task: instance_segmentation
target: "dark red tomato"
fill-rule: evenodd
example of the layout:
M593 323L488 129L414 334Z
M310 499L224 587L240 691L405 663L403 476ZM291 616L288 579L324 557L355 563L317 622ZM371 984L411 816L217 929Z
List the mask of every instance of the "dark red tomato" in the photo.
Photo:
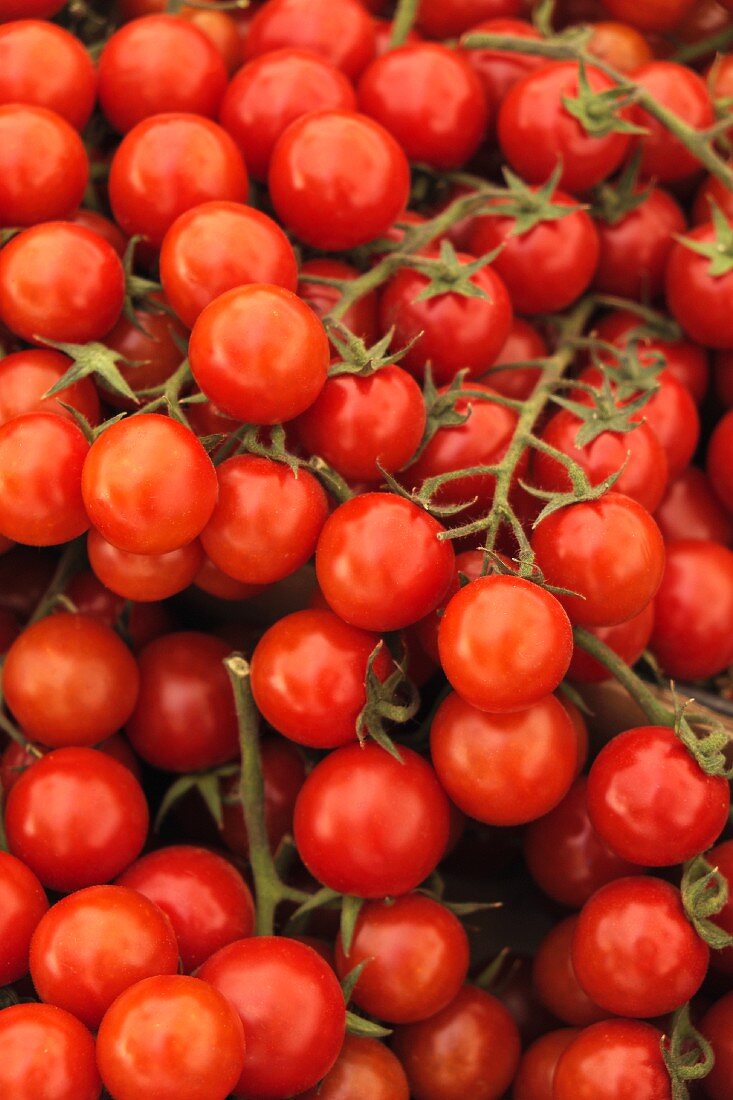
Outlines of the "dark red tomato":
M516 17L523 13L521 0L421 0L418 15L418 26L427 37L439 39L452 38L463 33L480 21L503 17Z
M409 1100L409 1088L406 1076L399 1061L389 1049L375 1039L346 1035L339 1057L333 1067L319 1085L299 1095L298 1100L355 1100L359 1097L367 1097L371 1100Z
M498 109L509 91L517 82L529 73L543 66L547 62L544 58L529 54L511 53L490 49L466 49L464 55L481 80L489 110L489 127L493 136ZM485 20L467 28L467 34L507 34L538 40L541 36L532 24L523 19L495 17Z
M233 78L224 96L219 117L221 124L236 142L252 175L259 180L266 181L273 150L278 139L291 122L314 110L355 110L356 96L350 80L325 58L316 55L308 49L284 48L265 53L246 64Z
M708 1100L727 1100L727 1095L730 1091L730 1083L733 1078L733 993L729 993L713 1005L707 1012L700 1024L700 1029L713 1048L715 1060L714 1067L703 1083Z
M110 219L95 211L82 208L74 213L69 219L71 223L90 230L109 242L122 259L128 243L127 239L117 225Z
M715 116L709 92L703 79L689 67L669 61L655 59L634 72L634 81L666 109L671 111L693 129L703 131L715 123ZM642 108L636 107L635 122L649 131L639 139L642 151L641 174L643 178L664 182L680 180L700 170L700 163L669 130Z
M573 908L580 908L596 890L607 883L634 871L633 866L615 854L604 842L592 826L588 813L586 796L587 780L582 777L577 779L564 798L550 813L530 824L524 834L524 857L532 878L549 897L563 905Z
M671 253L666 272L666 291L668 307L688 336L706 346L717 348L733 347L733 270L718 276L711 274L711 259L693 252L682 240L676 244ZM711 223L692 230L688 236L690 240L709 244L715 240L715 231Z
M552 1100L616 1100L623 1095L641 1100L672 1100L671 1081L662 1054L662 1035L657 1028L642 1022L612 1019L596 1023L582 1031L569 1045L558 1061L553 1084Z
M95 574L107 588L126 599L145 602L162 600L182 591L194 581L204 561L205 556L200 542L196 540L168 553L147 555L131 553L118 549L93 528L87 536L87 552L90 564Z
M211 519L201 537L204 550L218 568L228 575L246 583L265 584L284 578L299 569L312 555L328 514L328 500L318 481L307 470L299 469L296 474L284 464L256 456L242 455L227 460L218 467L219 499Z
M579 918L574 915L562 920L552 928L539 945L533 964L532 976L534 992L542 1004L558 1019L574 1026L587 1026L609 1015L589 998L579 984L573 968L571 957L571 946Z
M709 949L686 918L679 890L658 878L628 877L616 880L597 891L581 910L572 945L572 963L581 986L596 1003L611 1013L624 1016L650 1018L674 1011L693 997L705 977L709 960Z
M733 660L733 636L730 629L733 618L733 552L718 543L692 539L682 539L668 542L664 577L655 602L655 623L651 646L665 672L676 679L689 680L706 679L724 670Z
M516 1025L506 1009L494 996L466 984L448 1006L428 1020L399 1027L393 1036L392 1045L406 1072L412 1096L417 1100L463 1100L470 1096L472 1100L496 1100L503 1095L513 1079L520 1058L520 1041Z
M134 321L123 315L105 339L106 346L116 351L130 363L119 361L117 365L120 372L135 393L158 387L167 381L183 361L184 353L180 348L186 346L187 329L171 314L164 297L158 296L148 302L150 309L135 310ZM135 409L134 402L105 388L103 382L101 388L107 403L117 408Z
M77 132L64 118L42 106L8 103L0 105L0 221L4 226L23 227L71 215L81 203L88 180L89 165L85 149ZM38 156L38 150L43 150L43 156Z
M228 417L209 401L205 401L188 405L186 409L186 416L192 428L199 437L218 434L227 435L241 426L240 422ZM216 448L212 453L216 454Z
M31 938L39 922L48 908L47 897L37 877L22 861L2 850L0 854L0 981L3 986L17 981L27 975L29 968L29 953Z
M374 742L337 749L318 764L309 775L296 801L294 831L297 849L306 866L319 881L335 890L361 897L378 898L403 894L415 888L432 872L446 849L449 823L448 801L430 765L413 751L400 746L401 763Z
M139 859L120 876L117 885L128 887L149 899L167 915L175 933L184 970L188 973L194 970L220 948L252 934L254 923L254 905L249 889L240 874L227 859L203 848L180 845L160 849Z
M572 631L567 615L555 596L529 581L515 576L496 575L479 578L463 588L449 601L440 625L438 640L441 663L447 678L462 698L475 707L492 712L520 711L541 701L557 687L567 671L572 653Z
M647 726L629 730L616 736L604 747L592 766L588 778L588 813L595 830L610 848L626 861L645 866L671 866L682 863L711 847L726 825L730 804L729 786L725 778L706 775L672 729L659 726Z
M72 364L68 357L54 350L32 348L9 354L0 361L0 425L24 413L40 411L51 412L67 419L72 419L72 415L62 404L70 405L79 411L93 427L100 422L100 409L99 398L93 381L87 377L73 383L54 397L45 399L44 395L60 380ZM56 458L56 449L51 449Z
M719 421L710 439L707 454L706 469L713 489L717 496L729 512L733 514L733 409Z
M89 570L77 573L68 586L66 593L78 611L101 621L113 628L124 611L124 599L103 586L96 576ZM135 603L131 609L127 629L133 651L137 652L141 647L172 628L172 620L166 606L161 603Z
M303 412L316 400L326 381L329 358L328 341L322 325L311 309L291 291L275 285L253 283L227 291L210 303L194 323L189 346L191 369L200 388L223 412L245 422L260 424L272 424L291 419Z
M546 181L561 159L563 167L559 186L573 193L581 193L601 182L616 170L624 160L629 146L629 135L614 131L604 136L590 136L578 120L565 109L563 97L575 98L578 94L578 65L572 61L551 63L523 78L507 94L500 108L498 130L501 149L513 168L530 183L541 184ZM613 87L615 83L592 66L586 66L586 76L593 92L604 92Z
M421 301L416 299L429 284L429 276L409 268L401 268L388 282L380 297L379 316L381 332L385 333L394 327L392 346L396 351L415 341L401 361L402 366L418 377L423 377L426 362L430 360L434 381L440 385L450 383L460 370L467 369L471 377L482 374L492 366L510 334L512 321L512 306L506 287L492 267L482 267L469 280L484 293L483 297L467 296L455 291L448 291ZM457 253L460 263L471 263L475 258L464 253Z
M142 788L128 769L105 753L86 748L63 748L45 755L23 773L10 792L6 803L5 825L10 851L26 863L45 886L62 893L110 881L137 857L145 842L148 826L148 808Z
M165 913L140 893L122 886L100 885L78 891L57 902L41 920L33 936L30 954L31 979L41 1000L68 1011L93 1031L98 1028L105 1013L117 996L137 982L154 975L177 973L179 960L178 945L171 923Z
M192 327L203 309L224 292L248 283L269 283L295 292L297 281L297 266L292 247L281 229L272 219L254 208L231 202L219 201L200 204L181 215L167 232L161 248L160 263L161 280L171 306L188 327Z
M225 1100L235 1086L241 1072L245 1054L245 1040L240 1020L232 1005L215 989L196 978L178 975L164 975L145 979L127 989L114 1003L103 1019L97 1039L97 1061L104 1085L116 1100L134 1100L145 1095L155 1096L157 1100Z
M233 696L223 661L231 650L227 643L213 636L194 632L182 632L167 635L150 643L139 653L140 690L136 707L126 726L126 732L139 755L153 765L169 771L186 772L214 767L232 759L237 754L238 736Z
M623 623L608 627L598 627L590 628L590 632L607 646L627 664L633 666L639 659L646 649L650 640L654 624L654 606L652 601L639 613ZM612 678L612 673L581 648L576 645L568 672L568 678L581 683L599 683Z
M166 112L184 112L215 119L227 82L227 73L221 54L205 34L186 20L167 15L153 15L127 23L107 40L99 60L99 101L102 110L115 131L126 133L144 119Z
M564 217L542 221L527 232L516 235L517 218L511 215L495 216L490 214L476 219L469 245L470 251L479 256L504 246L493 262L493 268L504 281L515 309L524 314L557 312L567 307L587 289L593 277L599 259L599 240L595 224L587 212L578 206L573 197L556 191L552 198L554 204L567 207L572 211ZM495 209L501 210L501 200L496 200Z
M27 104L50 109L80 131L86 125L94 104L96 89L96 73L90 56L79 39L53 23L30 18L0 25L0 103ZM47 169L47 164L36 164L36 169Z
M336 942L336 969L341 980L358 965L367 963L352 994L353 1001L368 1013L392 1024L404 1024L426 1019L445 1008L457 995L466 978L469 960L469 948L466 933L457 917L441 904L418 893L411 893L389 902L369 901L360 911L349 952L345 952L341 936Z
M261 750L264 791L264 814L266 829L271 850L275 851L285 835L292 832L293 813L296 799L306 777L304 762L295 746L281 738L267 737L261 741ZM227 846L236 854L248 857L249 845L239 791L239 774L223 782L223 818L222 837Z
M206 556L193 582L197 588L220 600L242 600L258 594L267 586L245 584L226 575Z
M541 432L541 440L574 460L584 471L592 485L598 485L619 470L623 471L614 484L614 490L632 498L650 512L655 511L661 501L668 483L668 457L654 430L645 421L629 432L604 431L595 437L591 442L579 447L576 440L584 422L570 411L562 409L552 417ZM569 472L559 460L541 451L534 451L531 460L532 482L541 489L568 492L572 486ZM692 404L691 396L680 386L681 390Z
M3 686L7 704L28 736L54 748L70 745L91 745L111 735L125 722L132 712L138 692L138 672L135 660L117 634L109 627L88 616L64 612L47 617L26 628L8 651L3 670Z
M528 360L545 358L548 353L548 348L542 336L530 323L520 318L515 317L509 334L487 377L491 387L500 394L520 400L525 400L534 389L541 373L541 368L511 366Z
M182 113L169 113L142 120L125 136L113 156L109 180L109 197L115 219L126 234L140 234L154 247L160 246L167 231L179 215L209 200L245 201L247 195L248 179L244 163L234 142L221 127L201 116Z
M715 393L725 409L733 408L733 350L724 350L716 353L714 367Z
M524 1052L513 1084L513 1100L553 1100L553 1082L558 1061L571 1042L581 1033L576 1028L564 1028L549 1032L537 1039Z
M652 60L652 50L646 38L633 27L624 22L601 22L593 23L591 37L587 46L588 52L623 73L633 74L639 67Z
M576 592L579 596L559 597L572 621L583 626L600 626L615 625L638 615L655 595L661 583L664 569L664 544L658 528L645 509L635 501L619 493L609 492L597 501L571 505L548 516L535 530L532 542L537 561L548 583Z
M93 1037L79 1021L68 1013L50 1005L23 1003L0 1010L0 1093L15 1100L99 1100L101 1085L95 1059L95 1043Z
M672 30L688 15L695 4L696 0L644 0L640 3L633 0L604 0L604 5L613 17L645 32L662 32Z
M21 18L35 18L42 19L49 18L56 14L63 5L62 0L0 0L0 23Z
M119 318L124 299L124 273L119 256L105 239L82 226L61 222L46 222L17 235L0 251L0 319L18 336L32 343L35 339L79 343L103 339Z
M379 643L379 637L345 623L328 610L304 610L283 617L266 631L253 653L251 668L252 689L258 709L273 728L298 743L317 748L333 748L357 739L357 718L366 703L365 679L369 656ZM375 664L375 672L383 679L390 673L391 661L387 649L383 649Z
M689 389L698 405L707 391L709 370L705 351L697 345L685 339L665 339L650 332L644 325L643 321L631 311L618 310L606 315L597 325L595 331L598 338L623 348L632 341L636 343L641 365L651 364L660 356L664 357L667 370Z
M321 318L341 300L341 294L338 288L309 281L309 275L348 280L358 278L361 273L354 267L338 259L326 258L319 258L306 261L301 267L298 288L298 293ZM377 296L376 291L370 291L353 302L343 315L342 322L352 333L362 339L368 347L376 343L379 335ZM332 359L337 357L333 348Z
M242 44L236 22L228 12L211 9L202 9L184 5L178 13L179 18L185 19L203 33L213 44L221 56L228 76L235 72L241 65L243 57Z
M655 519L666 542L685 538L702 539L720 543L729 546L733 543L733 520L721 505L713 490L710 481L703 471L691 465L671 483L660 505L655 512Z
M81 493L82 468L89 451L89 445L79 427L71 421L49 412L40 411L27 413L8 421L0 427L0 531L7 538L32 546L48 546L66 542L83 533L89 525Z
M603 293L640 301L656 300L663 292L666 264L674 243L675 236L683 232L686 226L684 214L675 199L663 189L653 187L640 204L617 220L597 220L596 225L600 242L600 258L593 282L594 288Z
M299 118L290 124L277 142L272 154L268 178L271 199L278 217L304 243L323 250L340 251L365 243L386 232L407 204L409 193L409 166L404 152L387 130L365 115L345 110L321 110Z
M330 1070L337 1058L344 1040L345 1006L340 986L332 969L314 950L305 944L286 937L260 936L239 941L221 949L205 963L199 972L202 979L223 994L235 1009L243 1025L246 1038L246 1056L243 1070L234 1090L238 1095L268 1098L291 1095L312 1087ZM279 1053L276 1059L271 1055L274 1049Z
M575 778L578 755L578 740L568 714L552 695L522 711L506 714L488 714L475 708L453 692L440 706L432 723L430 740L433 763L441 783L452 800L464 813L488 824L505 826L524 823L545 815L562 800Z
M142 414L113 424L92 445L83 469L82 490L85 506L92 523L106 539L119 549L136 554L164 554L184 546L198 536L211 516L217 499L216 472L206 452L194 434L172 418L157 414Z
M14 613L3 608L0 608L0 655L4 655L7 651L18 635L20 628L17 618Z
M317 576L323 595L336 614L352 625L379 632L398 629L416 622L438 606L453 577L455 557L449 541L438 538L445 529L424 510L407 499L390 494L367 493L352 498L338 507L326 521L318 542L316 557Z
M268 0L256 13L250 24L245 40L245 57L254 58L284 47L306 49L327 60L352 79L356 78L374 56L375 44L374 31L371 20L363 5L354 0Z

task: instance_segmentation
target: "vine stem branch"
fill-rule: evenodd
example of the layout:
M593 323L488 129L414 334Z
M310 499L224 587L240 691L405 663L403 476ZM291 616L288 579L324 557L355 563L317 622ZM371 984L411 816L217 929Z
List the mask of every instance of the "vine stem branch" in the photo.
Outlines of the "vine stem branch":
M404 44L417 16L420 0L399 0L395 12L392 23L392 29L389 41L389 48L394 49Z
M652 724L673 727L675 723L675 714L654 696L648 687L618 655L593 634L580 627L575 627L573 632L576 643L584 650L610 671L642 709Z

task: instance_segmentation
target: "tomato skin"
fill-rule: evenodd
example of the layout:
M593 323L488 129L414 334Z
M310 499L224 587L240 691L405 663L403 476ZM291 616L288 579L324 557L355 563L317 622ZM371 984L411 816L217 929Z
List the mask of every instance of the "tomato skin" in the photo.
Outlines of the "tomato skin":
M469 1096L474 1100L498 1100L513 1079L520 1058L520 1042L516 1026L510 1014L496 998L475 987L465 985L449 1005L430 1019L398 1028L393 1036L392 1045L406 1072L414 1100L457 1100Z
M578 96L578 66L573 61L551 63L525 77L511 88L501 105L498 122L499 144L504 155L514 169L529 183L542 184L547 180L556 166L558 157L562 157L563 169L559 183L561 189L580 194L599 183L616 170L625 158L629 145L629 135L612 133L602 137L589 136L578 121L566 111L562 103L562 96ZM614 85L608 78L593 66L586 66L587 78L593 91L606 91Z
M664 546L660 532L647 512L631 498L610 491L596 502L571 505L547 517L535 530L532 543L539 565L549 583L577 592L579 596L559 598L573 622L583 626L607 626L624 622L641 612L657 592L664 570Z
M91 571L77 573L68 586L66 593L81 614L87 614L113 628L124 609L124 599L107 589ZM172 629L172 620L166 605L157 603L137 603L132 607L128 625L128 632L133 652L138 652L143 645Z
M68 220L73 224L90 230L107 241L122 259L128 243L127 239L120 229L111 219L93 210L80 207Z
M696 254L681 242L676 244L671 253L666 272L666 291L668 307L688 336L705 346L722 349L733 347L733 321L731 317L731 304L733 300L733 271L715 278L709 273L710 259ZM691 240L710 242L714 240L714 231L711 223L694 228L688 235Z
M301 858L314 876L333 889L365 898L380 898L407 893L416 887L435 867L444 853L448 838L448 802L431 767L413 751L400 746L401 764L374 742L336 749L313 769L299 793L295 808L294 835Z
M306 49L327 60L351 79L356 78L374 56L375 40L371 20L362 5L352 0L269 0L256 13L251 22L245 41L245 56L252 59L284 47Z
M25 227L71 215L81 203L88 180L89 167L86 152L78 133L63 117L41 106L11 103L0 105L0 221L4 226ZM36 155L39 148L43 149L43 158Z
M399 629L415 622L438 606L453 577L455 556L448 540L438 540L443 527L423 510L405 498L383 493L364 493L340 505L327 520L320 535L316 552L316 570L320 587L328 604L346 623L377 632Z
M540 943L535 956L532 969L532 980L534 993L547 1010L564 1023L574 1026L587 1026L606 1017L607 1013L589 998L578 982L571 960L571 947L578 922L578 915L573 915L565 918L555 925Z
M541 374L540 368L527 367L501 370L501 367L531 359L540 359L547 356L548 348L540 333L529 323L518 317L514 317L510 332L487 377L492 388L502 395L522 400L530 396Z
M513 1092L513 1100L553 1100L553 1082L558 1061L571 1042L581 1033L576 1028L564 1028L549 1032L534 1041L524 1052L514 1081Z
M82 475L82 490L85 506L92 523L106 539L119 549L134 554L164 554L184 546L199 535L211 516L217 499L217 481L215 469L204 449L192 432L173 419L159 414L141 414L114 424L96 439L89 452ZM160 476L161 467L167 470L164 482ZM181 509L181 501L186 501L185 511Z
M319 317L323 317L341 298L338 288L308 281L308 275L314 275L347 280L358 278L361 273L354 267L338 259L328 258L318 258L305 261L301 267L297 291L299 296L307 302ZM369 347L377 342L380 333L378 323L377 296L376 291L371 291L358 298L348 307L341 322ZM338 357L335 349L332 344L332 359Z
M587 47L590 53L622 72L632 74L642 65L652 60L652 49L644 36L626 22L602 21L593 24L591 37Z
M96 72L90 57L79 40L59 26L37 19L19 19L13 22L0 25L0 103L30 104L52 110L80 131L85 126L93 108L96 91ZM36 162L36 171L41 166Z
M706 467L709 479L715 492L727 510L733 514L733 409L719 421L711 437L708 448Z
M729 993L714 1004L707 1012L700 1024L700 1030L713 1047L715 1062L713 1069L705 1079L705 1091L710 1100L726 1100L726 1095L730 1090L730 1083L733 1072L733 993Z
M672 1095L670 1078L663 1059L661 1047L662 1036L659 1030L649 1024L635 1021L610 1019L599 1022L583 1030L569 1045L559 1059L555 1073L552 1096L553 1100L615 1100L622 1095L637 1100L671 1100Z
M675 236L684 232L686 225L684 213L674 198L661 188L653 187L641 204L612 224L600 219L596 224L600 245L599 263L593 280L594 288L604 294L615 295L635 300L657 299L663 291L666 264L674 244Z
M733 520L721 505L706 474L696 466L690 466L671 482L663 499L655 514L655 519L666 542L687 538L709 540L729 546L733 543Z
M316 1084L333 1066L343 1043L345 1023L345 1005L338 981L329 965L309 946L285 937L260 936L238 941L218 951L199 970L201 978L223 994L236 1010L244 1027L247 1048L244 1068L234 1090L236 1094L270 1100L300 1092ZM272 1059L272 1050L278 1050L278 1059Z
M16 742L10 742L0 757L0 782L6 795L20 776L38 757L38 753L33 752ZM107 754L127 768L139 782L141 778L140 767L136 756L128 742L120 732L98 744L98 750ZM41 747L38 752L43 754L46 750Z
M48 899L37 877L22 861L4 851L0 855L0 982L5 985L15 982L27 975L29 968L29 951L32 936L39 922L49 907Z
M650 640L654 625L654 606L652 600L642 611L628 620L615 626L590 628L591 633L609 647L629 665L633 666L643 654ZM612 673L604 666L580 647L576 645L568 672L568 678L581 683L599 683L612 678Z
M25 17L43 19L49 18L56 14L63 5L62 0L0 0L0 23Z
M110 244L97 234L81 226L63 222L46 222L16 235L0 252L0 319L18 336L33 343L36 338L61 342L82 343L102 339L119 318L124 299L124 274L120 258Z
M154 555L132 554L115 547L94 529L89 532L87 539L87 551L90 563L96 576L112 591L126 599L145 602L158 601L169 597L183 590L193 582L204 561L204 554L198 539L166 554Z
M641 30L649 32L661 32L673 29L685 18L694 6L696 0L645 0L641 5L633 0L604 0L604 4L613 17Z
M297 266L292 247L279 226L268 216L253 208L232 202L213 201L198 205L180 215L167 232L162 244L160 258L161 281L172 307L187 326L192 327L204 308L224 292L249 283L269 283L295 292L297 284Z
M696 130L705 130L714 123L715 117L708 89L702 78L690 68L670 61L654 60L634 72L634 80L668 110L672 111ZM642 155L640 172L642 177L664 183L683 179L700 170L700 163L665 127L645 111L637 106L635 122L650 131L639 139Z
M527 74L543 66L546 62L544 58L529 54L509 53L488 49L466 49L465 57L480 79L485 93L489 110L489 128L492 133L495 128L497 111L510 89ZM521 19L496 17L487 19L465 29L468 34L509 34L539 41L540 34L528 21Z
M700 939L685 915L679 890L663 881L653 878L630 877L616 880L597 891L581 910L572 945L572 963L581 986L594 1001L610 1013L630 1017L651 1018L676 1010L697 992L706 974L710 954L708 946Z
M128 769L104 753L86 748L63 748L45 755L23 773L10 791L6 804L5 823L10 851L26 863L46 887L62 893L110 881L137 857L145 841L148 827L148 807L140 785Z
M189 1100L225 1100L237 1082L244 1060L246 1043L237 1013L225 998L209 985L195 978L177 975L164 975L145 979L129 988L117 998L103 1019L97 1039L97 1060L104 1084L116 1100L134 1100L145 1095L155 1096L157 1100L175 1100L183 1095Z
M478 21L504 17L514 17L520 15L522 8L521 0L447 0L422 0L417 23L420 30L429 37L439 39L454 37L473 27Z
M168 229L181 214L205 202L215 200L246 201L248 182L246 167L234 142L222 128L202 116L174 112L151 117L140 122L124 137L113 156L109 179L109 197L115 220L127 235L141 234L154 247L160 246Z
M72 384L52 398L44 398L45 393L62 378L71 364L71 359L56 350L30 348L7 355L0 362L0 424L4 424L15 417L31 412L51 412L66 419L72 419L72 415L63 407L62 402L77 409L93 427L100 422L100 403L94 383L90 378L82 379Z
M336 969L341 981L357 965L370 959L353 992L353 1002L367 1012L393 1024L411 1023L426 1019L445 1008L457 995L466 978L469 959L468 939L459 919L445 907L425 896L416 893L405 895L388 903L379 901L368 902L360 911L349 953L345 953L341 936L336 941Z
M292 832L293 812L296 799L306 777L305 766L302 758L293 744L279 737L264 737L261 743L261 749L264 790L264 813L266 830L271 851L275 851L285 835ZM239 774L223 782L223 825L221 831L223 841L233 853L247 857L249 852L249 843L239 793Z
M3 1095L14 1100L99 1100L101 1081L96 1067L94 1039L84 1026L67 1012L50 1005L23 1003L0 1010L0 1089Z
M319 1085L299 1095L298 1100L353 1100L357 1097L367 1096L372 1100L409 1100L409 1088L405 1074L400 1063L392 1052L377 1040L346 1035L340 1054L333 1067Z

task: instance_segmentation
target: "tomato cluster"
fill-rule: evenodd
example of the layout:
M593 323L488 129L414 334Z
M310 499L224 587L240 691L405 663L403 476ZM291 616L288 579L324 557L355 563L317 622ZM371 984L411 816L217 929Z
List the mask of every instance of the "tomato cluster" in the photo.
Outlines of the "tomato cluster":
M726 0L259 0L247 6L162 0L0 0L0 1099L5 1100L532 1100L682 1100L694 1080L702 1100L733 1100L733 842L730 807L733 631L733 4Z

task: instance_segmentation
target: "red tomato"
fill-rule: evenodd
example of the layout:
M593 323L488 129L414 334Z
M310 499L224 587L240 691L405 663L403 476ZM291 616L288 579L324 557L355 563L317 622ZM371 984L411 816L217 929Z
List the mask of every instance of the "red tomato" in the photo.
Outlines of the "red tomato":
M654 607L652 601L641 612L624 622L613 626L591 628L590 632L618 655L626 664L633 666L643 654L650 640L654 624ZM612 678L612 673L581 648L576 645L568 672L568 678L583 683L598 683Z
M71 223L90 230L110 243L121 259L129 242L117 225L109 218L92 210L81 208L74 213L69 219Z
M533 963L532 976L534 992L542 1004L559 1020L575 1026L586 1026L604 1018L608 1014L590 999L579 984L573 968L571 957L571 947L578 921L578 916L570 916L557 923L540 943Z
M156 295L153 299L148 300L151 307L160 307L155 311L135 310L134 321L123 315L105 339L106 346L120 353L130 363L118 362L118 369L134 392L141 393L141 400L146 400L143 392L163 385L179 367L184 358L181 346L186 347L187 330L171 313L163 296ZM117 393L107 390L102 382L101 388L107 403L122 409L135 409L135 403Z
M641 301L656 300L663 292L666 264L674 244L674 238L686 229L684 213L673 197L662 189L653 186L640 204L617 220L597 220L596 225L600 242L600 257L593 281L594 288L602 293Z
M653 60L634 72L634 81L654 97L661 106L671 111L693 129L704 131L714 123L715 115L707 86L699 75L686 66L665 60ZM635 108L636 122L649 132L639 139L642 151L641 174L643 178L666 182L683 179L701 168L700 163L665 126L641 108Z
M223 59L228 77L235 72L242 63L242 44L236 22L226 11L196 8L185 5L178 12L178 17L186 20L200 30L213 44Z
M695 4L696 0L638 0L604 0L604 5L612 16L644 31L661 32L672 30L687 16Z
M35 18L44 19L52 17L64 6L62 0L0 0L0 23L21 18Z
M713 489L728 511L733 514L733 410L730 410L718 423L711 437L708 447L706 469Z
M319 585L330 607L344 620L354 626L376 631L396 630L416 622L438 606L453 577L454 553L449 541L438 539L444 528L420 507L399 496L380 493L367 493L352 498L337 508L325 523L317 545L316 568Z
M669 309L687 334L696 341L710 347L725 348L733 346L733 323L731 319L733 298L733 270L718 276L711 274L711 259L693 252L682 240L676 244L671 253L666 272L666 292ZM715 232L711 223L697 227L688 234L690 240L709 244L715 240Z
M522 11L521 0L421 0L418 15L418 26L427 36L438 39L455 37L472 27L477 22L494 18L519 16Z
M100 422L100 408L98 395L92 379L85 378L73 383L52 398L44 398L45 393L61 379L71 365L71 360L66 356L54 350L31 348L7 355L0 362L0 425L27 412L52 412L67 419L72 419L72 414L62 406L62 402L78 410L93 427ZM56 447L49 447L50 451L56 456Z
M96 576L89 570L76 574L67 587L66 594L79 611L101 621L110 627L114 627L124 611L124 599L103 586ZM137 652L141 647L172 628L172 619L165 604L154 602L152 603L137 603L132 606L127 625L127 631L133 651Z
M641 364L652 364L660 355L664 358L667 370L689 389L698 405L707 391L709 370L705 350L685 339L665 339L650 332L638 316L630 311L617 310L607 315L596 326L595 333L598 338L624 349L632 340L636 343Z
M716 353L714 362L715 380L715 392L718 399L722 402L723 408L728 409L733 407L733 350L724 350Z
M520 400L525 400L532 392L541 374L541 368L515 366L510 369L500 369L529 360L546 358L548 351L547 345L538 331L528 322L515 316L509 334L487 377L491 387L500 394Z
M345 1008L342 992L333 971L319 955L307 945L285 937L259 936L238 941L218 951L199 970L202 979L224 995L236 1011L243 1025L246 1038L246 1055L243 1070L234 1090L237 1094L268 1098L292 1095L314 1086L333 1066L344 1040Z
M264 590L266 586L256 585L250 585L237 581L223 573L210 559L205 558L193 582L197 588L218 599L225 600L238 600L245 599L258 594Z
M581 1033L576 1028L564 1028L549 1032L533 1042L524 1052L514 1081L513 1092L513 1100L553 1100L553 1082L558 1061L571 1042Z
M586 1028L573 1040L559 1059L555 1073L552 1100L615 1100L624 1094L646 1100L671 1100L671 1082L662 1054L662 1036L658 1029L646 1023L627 1020L606 1020Z
M117 548L92 528L87 539L87 554L95 574L109 590L127 599L144 602L162 600L183 590L193 582L204 562L204 553L198 540L164 554L153 555L133 554Z
M151 117L140 122L123 138L112 159L109 181L109 197L115 219L127 235L140 234L154 247L160 246L166 233L178 216L202 203L212 200L244 201L247 195L248 179L245 165L232 139L221 127L201 116L182 113L168 113Z
M652 50L646 38L633 27L624 22L602 22L593 23L591 37L587 45L588 51L609 65L623 73L633 74L640 66L652 60Z
M340 892L373 899L402 894L415 888L429 875L443 855L448 839L448 802L430 765L413 751L400 746L401 763L374 742L337 749L320 762L309 775L296 801L294 831L296 846L306 866L319 881Z
M104 753L86 748L63 748L45 755L23 773L10 791L6 804L5 825L10 851L27 864L45 886L62 893L110 881L136 858L145 842L148 826L148 808L142 789L128 769Z
M511 88L527 74L543 66L546 62L544 58L530 54L512 53L489 49L467 49L464 55L481 80L488 103L490 131L494 130L498 109ZM468 34L508 34L539 40L541 35L530 23L522 19L496 17L488 19L466 29Z
M584 906L579 916L572 947L572 963L581 986L594 1001L609 1012L624 1016L649 1018L672 1012L688 1001L698 990L705 976L709 960L709 948L699 937L686 917L679 890L657 878L630 877L617 880L599 889Z
M12 103L0 105L0 223L6 226L21 227L70 216L81 203L88 180L89 164L80 136L65 119L43 106ZM2 38L0 38L0 65L2 61Z
M271 850L276 851L285 835L292 832L293 814L296 798L306 778L304 762L295 746L281 738L270 736L261 741L261 753L264 788L264 816L266 829ZM240 776L236 774L223 782L223 815L222 838L230 850L239 855L248 856L249 844L239 791Z
M412 1096L417 1100L463 1100L470 1096L472 1100L496 1100L503 1095L513 1079L520 1058L520 1043L518 1031L510 1014L496 998L467 984L448 1006L428 1020L399 1027L393 1036L392 1045L406 1072Z
M101 1084L95 1061L95 1045L93 1037L81 1023L68 1013L50 1005L23 1003L0 1010L0 1090L3 1096L18 1100L99 1100Z
M29 952L32 935L48 907L47 897L36 875L22 861L2 850L0 854L0 981L3 986L17 981L26 976L29 970Z
M690 466L671 482L663 499L655 514L655 519L666 542L687 538L708 540L730 546L733 541L733 519L724 510L714 492L710 481L703 471L694 466Z
M103 1083L116 1100L136 1100L145 1095L155 1096L157 1100L225 1100L238 1080L245 1057L245 1040L240 1020L231 1004L207 983L188 976L166 975L147 978L128 988L114 1003L103 1019L97 1039L97 1060Z
M0 103L28 104L50 109L80 131L86 124L93 108L96 92L96 73L90 56L79 39L54 23L29 18L0 25ZM34 172L48 168L43 159L36 158Z
M377 1040L347 1035L338 1058L333 1067L319 1085L299 1095L298 1100L350 1100L357 1097L368 1097L372 1100L409 1100L409 1086L400 1062L390 1050Z
M707 1012L700 1024L700 1029L713 1047L715 1062L713 1069L705 1079L704 1087L709 1100L728 1100L726 1095L730 1090L730 1082L733 1077L733 993L729 993L713 1005Z
M308 281L308 275L313 275L346 280L351 280L359 277L360 273L355 267L336 259L326 258L309 259L301 266L298 293L320 317L324 317L341 299L341 294L338 288ZM379 335L377 296L376 291L371 291L358 298L351 304L343 315L342 322L352 333L364 341L368 347L377 342ZM332 359L338 357L332 345Z
M363 6L354 0L269 0L256 13L250 24L245 41L245 54L247 58L254 58L284 47L307 49L330 62L352 79L358 76L374 55L375 43L372 22Z

